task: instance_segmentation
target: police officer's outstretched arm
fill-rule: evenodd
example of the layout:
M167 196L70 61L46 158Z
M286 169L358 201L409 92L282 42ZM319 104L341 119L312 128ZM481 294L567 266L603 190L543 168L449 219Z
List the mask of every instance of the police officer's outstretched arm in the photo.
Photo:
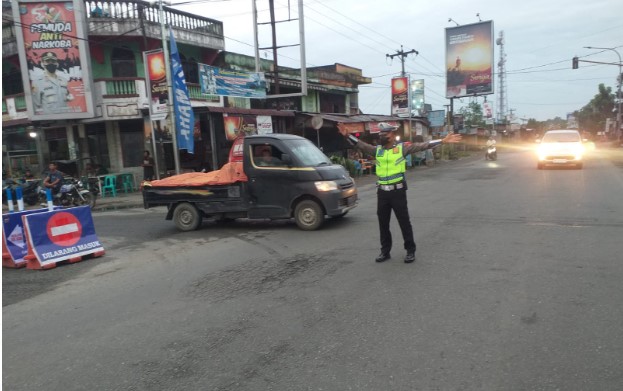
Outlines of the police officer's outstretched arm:
M405 155L424 150L434 148L442 144L454 143L458 143L462 140L462 136L460 134L450 133L447 136L440 140L435 140L427 142L421 143L414 143L403 149L403 152Z
M364 142L351 135L349 135L345 125L342 123L338 123L337 125L339 133L343 135L351 145L360 150L368 154L373 155L375 154L376 147L370 144Z

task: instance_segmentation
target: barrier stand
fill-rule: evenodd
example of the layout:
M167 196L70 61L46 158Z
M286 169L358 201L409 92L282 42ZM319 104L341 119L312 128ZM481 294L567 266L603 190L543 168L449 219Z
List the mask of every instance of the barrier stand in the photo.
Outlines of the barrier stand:
M3 233L2 244L2 266L8 268L21 268L25 266L26 266L26 262L20 262L18 263L14 262L12 257L7 247L6 243L6 239Z
M85 259L103 256L106 252L96 236L90 208L89 206L78 207L33 214L23 216L24 230L28 244L28 254L24 257L27 261L26 268L34 270L43 270L56 267L60 263L75 263Z
M12 192L10 186L6 188L6 196L9 213L13 213L14 211L14 206L12 196Z
M14 190L16 190L16 194L18 209L20 212L24 210L24 204L22 196L22 188L20 187L18 187Z
M52 211L54 208L52 194L52 190L49 188L47 188L46 191L46 196L48 208L49 211Z

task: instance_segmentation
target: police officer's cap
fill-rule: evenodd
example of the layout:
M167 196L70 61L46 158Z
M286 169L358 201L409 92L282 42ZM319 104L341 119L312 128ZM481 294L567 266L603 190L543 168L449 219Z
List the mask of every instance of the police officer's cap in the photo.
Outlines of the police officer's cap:
M42 55L41 59L42 61L51 60L56 60L58 59L57 55L53 52L46 52Z
M384 122L382 122L378 124L379 131L382 132L388 132L395 131L397 128L397 126L389 125L391 124Z

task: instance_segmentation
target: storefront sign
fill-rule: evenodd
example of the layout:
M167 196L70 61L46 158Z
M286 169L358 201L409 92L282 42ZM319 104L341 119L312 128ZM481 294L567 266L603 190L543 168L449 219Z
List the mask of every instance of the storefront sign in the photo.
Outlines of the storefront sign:
M258 134L262 135L265 134L273 133L272 118L271 116L257 116L257 130Z

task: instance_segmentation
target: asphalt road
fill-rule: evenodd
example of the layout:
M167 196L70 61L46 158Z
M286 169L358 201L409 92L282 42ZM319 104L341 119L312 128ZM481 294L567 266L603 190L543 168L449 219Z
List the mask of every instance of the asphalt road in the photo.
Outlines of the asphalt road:
M377 265L373 260L379 249L373 185L360 186L360 206L343 219L328 222L322 230L303 233L291 222L236 222L223 225L206 222L200 231L179 234L160 210L127 210L95 214L96 230L108 253L104 257L47 271L3 270L3 387L8 390L555 390L623 390L623 289L623 263L619 238L623 235L623 167L609 160L607 151L596 151L581 170L557 168L539 171L530 151L505 148L497 162L469 159L409 173L409 199L418 247L415 264L404 264L399 229L393 219L394 245L391 261Z

